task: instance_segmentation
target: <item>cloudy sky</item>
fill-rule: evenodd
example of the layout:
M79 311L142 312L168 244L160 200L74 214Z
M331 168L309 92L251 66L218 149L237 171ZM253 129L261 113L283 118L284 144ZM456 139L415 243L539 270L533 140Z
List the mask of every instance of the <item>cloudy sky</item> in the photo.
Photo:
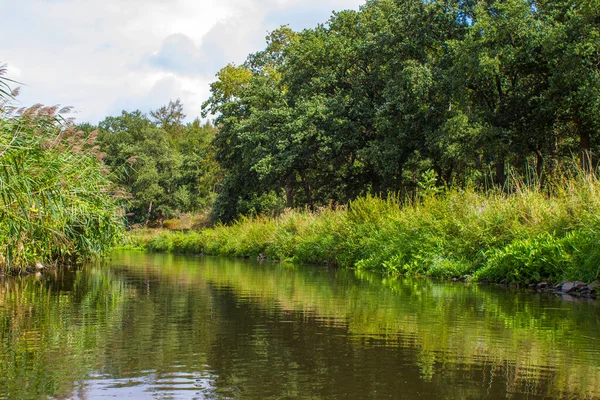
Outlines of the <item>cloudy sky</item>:
M8 64L8 77L24 83L19 100L24 107L35 103L69 105L75 107L77 121L97 122L106 116L119 114L122 109L148 111L178 98L184 103L189 118L199 117L201 104L209 96L209 85L218 70L229 62L242 63L248 54L264 47L267 32L287 23L295 30L313 27L329 18L332 10L357 9L366 0L0 0L0 35L3 39L0 48L0 63Z

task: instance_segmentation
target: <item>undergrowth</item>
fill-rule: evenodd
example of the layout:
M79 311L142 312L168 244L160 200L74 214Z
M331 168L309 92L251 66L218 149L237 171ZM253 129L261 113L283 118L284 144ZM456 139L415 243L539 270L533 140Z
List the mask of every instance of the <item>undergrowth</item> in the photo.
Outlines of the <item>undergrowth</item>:
M244 217L228 227L222 225L196 232L186 233L165 232L151 239L146 246L151 250L226 256L265 257L302 263L323 263L366 270L376 270L395 275L421 275L445 278L465 278L480 281L515 283L530 283L546 280L553 282L576 279L586 281L596 280L600 272L600 183L596 175L580 173L564 176L542 186L538 184L526 185L518 181L505 191L493 190L484 192L473 189L448 189L439 193L427 193L415 201L403 202L393 196L386 198L368 196L357 199L341 210L324 209L314 212L290 210L276 218Z

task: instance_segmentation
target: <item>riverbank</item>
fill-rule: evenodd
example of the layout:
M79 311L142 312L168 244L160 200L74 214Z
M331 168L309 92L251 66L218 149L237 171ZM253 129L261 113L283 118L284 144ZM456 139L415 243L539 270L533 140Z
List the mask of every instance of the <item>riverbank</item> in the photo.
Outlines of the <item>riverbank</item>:
M276 218L257 217L243 218L231 225L184 233L164 232L143 241L136 239L150 251L190 253L225 256L268 258L303 263L336 265L342 267L379 271L393 275L421 276L523 285L545 282L555 285L567 281L594 282L600 273L600 250L597 245L600 239L600 183L596 175L580 176L560 179L541 188L537 186L514 185L509 194L499 191L482 192L472 189L450 189L440 194L427 196L413 202L403 203L396 198L383 199L369 196L355 200L346 208L309 211L289 211Z

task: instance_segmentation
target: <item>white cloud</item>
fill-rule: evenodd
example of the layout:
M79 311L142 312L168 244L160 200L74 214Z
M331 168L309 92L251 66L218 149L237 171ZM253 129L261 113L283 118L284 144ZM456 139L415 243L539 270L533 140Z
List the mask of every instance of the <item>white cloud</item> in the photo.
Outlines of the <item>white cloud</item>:
M18 81L20 78L22 74L21 70L15 65L8 65L7 68L6 74L10 79Z
M22 89L20 99L23 106L35 103L71 105L78 111L77 120L96 122L109 114L116 114L122 109L147 111L178 97L182 99L189 117L199 116L201 103L209 96L208 86L217 71L229 62L242 63L248 53L257 51L263 46L266 33L280 25L289 24L295 29L309 28L327 20L331 11L358 7L364 0L84 0L0 0L0 14L5 16L0 27L0 35L5 38L0 62L9 64L9 76L26 84Z

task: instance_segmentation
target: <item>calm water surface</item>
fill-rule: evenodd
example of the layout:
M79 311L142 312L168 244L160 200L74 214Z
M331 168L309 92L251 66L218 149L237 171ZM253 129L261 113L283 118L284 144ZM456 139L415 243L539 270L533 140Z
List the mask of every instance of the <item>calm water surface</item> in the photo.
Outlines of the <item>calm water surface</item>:
M574 302L546 295L426 280L387 280L381 276L320 268L265 264L237 260L119 252L107 263L17 280L0 280L0 399L93 399L116 398L151 399L361 399L600 398L600 304L591 302Z

